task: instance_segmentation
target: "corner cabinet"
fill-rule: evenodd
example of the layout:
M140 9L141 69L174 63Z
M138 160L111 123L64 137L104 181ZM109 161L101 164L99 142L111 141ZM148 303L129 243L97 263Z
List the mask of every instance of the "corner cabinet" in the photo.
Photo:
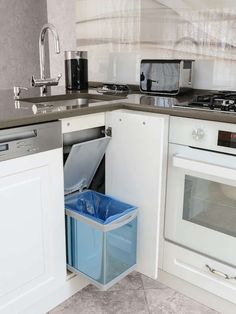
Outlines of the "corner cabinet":
M0 223L0 314L13 314L26 313L28 308L41 299L47 297L65 281L66 271L65 241L64 236L65 229L64 222L63 177L62 148L6 161L0 162L0 212L1 216Z
M140 272L152 278L157 278L158 268L160 217L160 212L164 205L165 180L166 176L167 149L168 135L168 116L127 110L118 110L106 114L106 127L112 128L112 138L106 152L106 193L134 205L138 206L139 210L138 219L137 269Z

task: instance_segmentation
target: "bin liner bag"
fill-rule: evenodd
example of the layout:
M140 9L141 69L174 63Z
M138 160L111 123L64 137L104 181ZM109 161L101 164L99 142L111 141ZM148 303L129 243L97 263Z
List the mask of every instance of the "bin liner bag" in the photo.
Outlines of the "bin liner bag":
M65 203L65 207L68 209L76 211L76 212L85 216L99 223L103 224L107 224L112 222L122 216L132 211L137 208L137 207L124 203L113 198L94 191L89 190L84 192L76 193L66 197Z

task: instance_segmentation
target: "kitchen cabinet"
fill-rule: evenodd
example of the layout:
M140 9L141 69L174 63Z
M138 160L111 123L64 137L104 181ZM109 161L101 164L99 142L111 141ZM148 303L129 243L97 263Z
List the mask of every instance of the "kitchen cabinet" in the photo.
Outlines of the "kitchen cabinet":
M107 112L104 117L99 114L88 115L84 117L69 118L62 121L62 129L64 134L68 133L87 129L102 126L106 123L106 128L111 128L111 139L106 150L105 158L106 170L105 187L106 185L106 194L113 196L125 202L138 206L139 210L138 217L138 233L137 256L137 270L146 275L153 278L157 278L159 247L160 213L164 205L164 200L167 154L168 116L156 114L139 112L127 110L115 110L117 111ZM83 123L82 118L86 119L86 125Z
M88 283L81 275L66 275L65 227L62 149L56 150L28 156L0 163L0 197L1 201L0 244L1 249L0 288L0 314L44 313L62 302ZM75 131L104 126L112 128L112 136L106 152L106 193L139 207L138 232L137 270L150 277L157 278L158 266L160 212L164 205L164 197L167 151L168 116L163 115L122 110L112 112L62 119L62 130L63 134Z
M234 267L227 265L203 255L197 253L182 247L169 242L165 240L164 249L164 256L163 269L167 272L187 281L188 282L223 298L235 304L236 296L236 272ZM211 273L206 265L217 271L215 273ZM229 275L230 278L225 278L225 275Z
M168 116L163 115L139 112L123 110L106 113L106 126L112 128L112 138L108 146L106 153L106 193L115 196L121 200L135 205L139 207L138 222L137 266L138 271L152 278L157 278L158 267L160 218L160 213L164 205L165 180L166 176L167 148L168 124Z
M6 161L0 162L0 211L1 215L0 226L0 314L26 313L28 307L37 302L41 299L46 298L64 282L66 277L65 235L64 220L63 177L62 148L53 150Z

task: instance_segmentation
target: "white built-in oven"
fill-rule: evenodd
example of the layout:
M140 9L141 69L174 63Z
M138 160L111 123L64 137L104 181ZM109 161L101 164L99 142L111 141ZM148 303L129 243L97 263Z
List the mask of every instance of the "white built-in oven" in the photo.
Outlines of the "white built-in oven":
M170 241L228 264L236 266L236 125L232 124L183 118L173 117L170 120L169 151L167 186L165 223L165 238Z

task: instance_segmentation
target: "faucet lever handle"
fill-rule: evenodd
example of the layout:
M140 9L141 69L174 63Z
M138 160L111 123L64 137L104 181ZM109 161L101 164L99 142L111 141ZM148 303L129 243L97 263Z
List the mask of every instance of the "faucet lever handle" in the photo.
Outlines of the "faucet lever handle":
M31 80L31 86L34 87L35 85L35 79L34 75L32 75Z
M14 99L18 99L20 95L22 90L28 90L28 88L24 87L14 86L13 89L14 95Z
M57 79L58 83L59 82L62 76L62 73L59 73Z
M62 76L61 72L57 77L53 78L47 78L41 79L43 78L37 79L33 76L32 75L31 82L31 86L34 87L38 87L53 86L57 86L61 77L62 77Z

